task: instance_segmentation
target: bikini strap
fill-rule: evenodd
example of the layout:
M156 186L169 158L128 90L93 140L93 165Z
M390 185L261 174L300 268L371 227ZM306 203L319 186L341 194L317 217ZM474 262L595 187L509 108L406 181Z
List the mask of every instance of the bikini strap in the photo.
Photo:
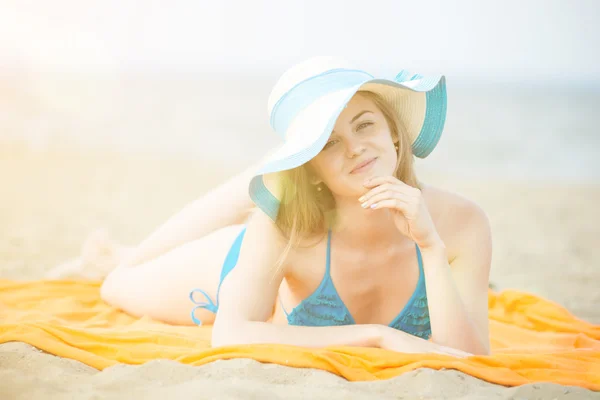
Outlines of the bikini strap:
M419 246L416 244L415 244L417 255L419 268L422 269L423 269L423 266L422 257Z
M325 275L327 279L331 279L330 274L330 251L331 233L331 229L329 229L328 232L328 237L326 255L326 268ZM286 316L289 317L289 313L286 310L280 295L278 293L278 299L281 307ZM321 283L319 287L322 285Z
M287 317L289 317L289 313L287 312L283 303L280 295L278 293L279 302L282 309L286 316Z
M421 252L419 246L415 243L416 250L418 262L419 270L419 278L417 286L417 289L424 281L424 273L422 257Z

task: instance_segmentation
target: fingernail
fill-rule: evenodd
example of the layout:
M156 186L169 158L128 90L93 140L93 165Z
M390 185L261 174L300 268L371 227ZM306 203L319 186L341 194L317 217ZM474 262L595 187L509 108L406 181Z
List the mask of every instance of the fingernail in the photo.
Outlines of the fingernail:
M361 197L357 200L360 202L364 202L365 198L364 196Z
M363 203L362 202L361 207L366 208L367 207L367 203L365 203L367 202Z
M369 207L371 208L372 208L372 209L377 207L377 204L373 204Z

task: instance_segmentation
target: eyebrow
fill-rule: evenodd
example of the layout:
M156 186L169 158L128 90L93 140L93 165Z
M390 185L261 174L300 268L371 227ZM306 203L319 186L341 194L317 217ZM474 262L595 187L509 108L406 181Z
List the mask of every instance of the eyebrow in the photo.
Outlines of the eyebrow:
M372 111L368 110L363 110L354 117L352 119L349 124L352 124L354 122L364 114L367 113L373 113ZM336 130L332 130L332 135L335 131Z
M372 113L372 112L368 110L364 110L359 113L354 117L353 118L350 122L350 124L357 120L358 118L364 114L370 112L368 113Z

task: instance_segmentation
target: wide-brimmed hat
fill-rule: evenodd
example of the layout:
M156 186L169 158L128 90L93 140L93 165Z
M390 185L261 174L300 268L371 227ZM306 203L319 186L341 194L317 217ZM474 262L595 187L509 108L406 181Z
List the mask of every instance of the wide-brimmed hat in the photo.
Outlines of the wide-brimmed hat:
M270 124L274 131L284 139L284 143L264 159L250 183L249 192L253 202L275 221L279 207L279 200L265 187L263 175L291 169L300 166L315 157L324 147L340 114L357 91L365 90L377 93L391 106L406 129L415 157L426 158L439 142L446 116L447 101L444 75L427 77L402 70L393 79L377 78L365 71L353 67L349 62L331 57L315 57L295 65L283 73L271 91L268 102Z

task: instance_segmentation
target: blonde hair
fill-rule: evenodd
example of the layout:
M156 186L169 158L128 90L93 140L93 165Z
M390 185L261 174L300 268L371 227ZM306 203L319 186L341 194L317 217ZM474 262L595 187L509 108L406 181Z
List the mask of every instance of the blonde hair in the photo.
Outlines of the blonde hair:
M320 192L311 181L312 172L310 165L306 163L296 168L279 172L280 196L280 205L275 223L283 235L288 239L287 244L275 267L280 268L291 249L299 246L302 239L317 234L325 234L328 228L334 227L336 223L335 200L332 194L326 186ZM398 138L398 160L395 171L394 176L408 185L420 188L414 170L414 157L412 151L412 145L402 122L384 99L378 94L374 92L361 90L358 94L371 100L379 109L385 117L393 139Z

